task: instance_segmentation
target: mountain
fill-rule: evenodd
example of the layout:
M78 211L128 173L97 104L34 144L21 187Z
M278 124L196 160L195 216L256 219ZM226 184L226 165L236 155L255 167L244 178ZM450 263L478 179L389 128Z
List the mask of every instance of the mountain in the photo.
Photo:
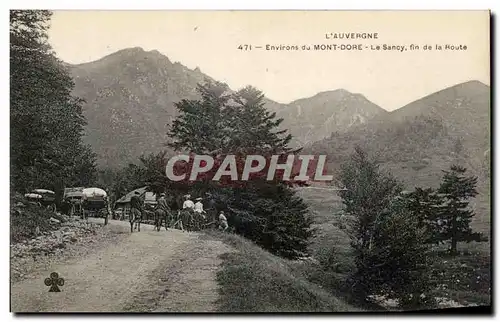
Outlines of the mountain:
M420 115L424 115L442 121L446 127L450 136L454 136L463 140L464 148L468 150L471 155L485 154L489 149L490 143L490 126L491 122L490 93L490 87L478 81L470 81L447 88L418 100L390 113L390 121L396 122Z
M454 160L458 162L463 162L474 169L479 170L485 157L489 156L490 140L490 90L488 86L476 81L456 85L427 96L389 113L380 114L364 124L353 126L346 131L335 131L327 138L311 144L308 149L331 155L332 159L339 161L352 151L355 145L359 145L377 154L381 162L403 163L412 162L425 162L430 158L441 158L447 162Z
M489 87L477 81L472 81L447 88L411 103L393 112L388 112L368 100L364 96L341 89L319 93L312 97L297 100L287 104L281 104L265 98L267 108L283 120L282 127L288 129L295 136L294 145L306 145L305 151L328 154L331 167L335 168L345 159L356 144L363 146L377 154L382 162L411 184L435 184L436 169L446 168L450 162L461 162L478 173L489 172L490 120ZM75 83L74 94L85 99L83 111L88 123L85 138L97 154L99 165L103 167L118 167L137 160L142 154L166 149L165 145L170 123L178 115L174 104L182 99L197 99L196 84L212 79L197 68L193 70L178 63L174 63L157 51L145 51L140 48L129 48L114 53L94 62L69 66Z
M75 83L74 94L86 100L83 108L83 112L88 122L85 139L98 155L98 162L101 167L116 167L125 165L130 162L136 162L142 154L166 149L165 144L168 140L167 133L172 120L178 115L174 104L182 99L198 99L196 88L198 83L213 79L203 73L197 68L192 70L178 63L172 63L168 58L157 51L145 51L139 47L121 50L96 61L77 65L68 65ZM301 99L288 104L281 104L265 98L265 104L268 109L277 113L277 117L284 118L282 127L288 129L295 138L292 144L301 146L327 137L334 130L344 130L367 121L377 115L388 113L361 95L338 90L320 93L310 98Z
M182 99L194 99L199 97L196 91L197 84L211 78L204 74L197 68L192 70L178 63L173 63L165 56L156 51L145 51L140 48L132 48L119 51L94 62L70 66L70 71L75 83L74 94L86 100L83 108L83 112L88 122L85 139L97 153L99 166L112 167L125 165L129 162L136 162L142 153L155 152L166 147L168 127L177 114L174 104Z
M276 111L278 117L284 119L282 127L289 130L294 138L293 145L303 146L322 139L329 136L334 131L344 131L354 126L364 124L376 116L384 115L388 112L368 100L362 94L354 94L342 89L332 91L322 92L312 97L297 100L285 105L268 105L268 109Z
M345 131L335 131L329 137L309 145L304 149L303 153L320 154L328 154L327 165L330 173L338 171L340 166L349 156L356 145L361 146L380 161L381 167L389 171L406 184L408 189L412 189L416 186L437 187L442 179L442 170L447 170L454 163L465 166L470 174L478 175L479 180L478 187L480 195L475 202L475 207L484 215L478 216L479 220L489 221L490 141L490 87L477 81L472 81L453 86L424 97L390 113L380 114L364 124L354 126Z

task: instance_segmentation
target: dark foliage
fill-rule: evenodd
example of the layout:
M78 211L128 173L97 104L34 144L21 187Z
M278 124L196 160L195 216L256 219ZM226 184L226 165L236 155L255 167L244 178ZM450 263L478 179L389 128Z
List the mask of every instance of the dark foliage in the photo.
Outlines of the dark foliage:
M177 150L197 154L208 154L221 161L226 155L240 155L242 160L248 154L263 155L297 153L287 147L291 137L278 127L282 121L264 108L263 94L254 88L247 87L235 93L230 94L226 85L221 83L210 83L198 86L202 100L183 100L176 105L181 115L174 121L170 134L174 141L171 146ZM313 232L310 228L311 220L307 216L307 206L288 186L277 180L267 181L260 178L255 178L236 185L207 180L186 181L173 183L165 180L166 187L172 187L177 191L190 191L192 195L211 191L227 211L229 222L237 232L276 254L289 258L296 258L304 255L307 250L307 241ZM153 176L151 181L158 182Z
M425 227L421 227L419 217L414 215L410 209L410 202L401 192L401 184L388 174L384 174L379 168L375 160L370 159L362 149L357 147L349 162L342 167L341 178L341 183L347 190L340 192L345 208L345 214L351 219L350 230L351 243L354 252L356 269L351 275L348 282L357 298L364 300L369 295L380 295L398 299L400 306L407 308L415 308L428 303L429 299L425 294L430 286L427 279L426 268L431 259L428 245L425 242L428 237Z
M436 236L437 241L442 241L451 240L450 254L457 254L457 242L483 241L484 237L479 233L473 232L470 226L471 220L475 214L472 210L468 209L470 198L474 197L479 193L476 191L477 177L473 176L465 177L466 168L460 166L452 165L450 171L444 171L445 175L438 191L443 195L445 203L438 219L440 226L439 234Z
M10 111L11 131L11 183L17 191L24 192L34 188L45 188L61 192L65 186L86 185L95 180L95 157L90 148L82 143L83 128L85 123L81 108L83 101L71 94L74 84L63 63L55 57L47 41L47 32L52 12L40 10L11 10L10 15L10 95L11 107Z

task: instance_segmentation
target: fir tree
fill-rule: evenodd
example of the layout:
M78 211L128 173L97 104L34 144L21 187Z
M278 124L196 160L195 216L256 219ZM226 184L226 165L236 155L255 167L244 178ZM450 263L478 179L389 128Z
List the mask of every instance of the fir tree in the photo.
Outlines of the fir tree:
M239 152L244 151L250 153L256 150L261 154L268 152L271 154L290 152L288 145L292 137L290 134L286 134L287 130L277 130L284 119L276 119L276 112L270 113L264 106L264 94L252 86L247 86L232 95L232 99L235 104L229 105L226 112L227 118L227 126L232 127L232 131L228 145L228 151Z
M246 87L235 93L230 94L226 85L219 83L209 83L198 87L201 95L201 100L184 100L176 104L180 114L173 124L169 135L175 140L169 144L178 151L186 151L198 154L210 154L216 159L216 163L228 155L237 155L238 166L242 166L242 162L249 153L267 156L273 154L288 154L291 150L287 145L291 138L285 131L278 128L282 121L264 108L264 94L253 87ZM307 250L307 241L313 232L310 227L311 221L307 214L307 205L285 184L277 180L271 181L256 178L245 182L221 184L209 180L192 183L186 180L183 187L179 187L179 182L171 185L177 185L177 190L189 189L200 192L205 191L215 191L229 213L228 221L235 229L237 233L241 234L274 253L289 258L296 258L304 255Z
M354 248L361 251L370 247L374 225L381 212L386 209L394 196L401 191L401 185L392 176L382 173L376 161L370 159L366 153L360 147L356 147L354 152L349 161L342 165L340 176L340 184L346 189L339 192L345 207L344 214L354 218L350 231Z
M351 218L348 230L351 238L351 244L354 251L356 268L349 277L351 288L358 300L364 301L368 295L382 295L399 300L399 305L404 308L416 308L431 304L431 298L428 293L431 288L429 281L427 268L432 259L429 246L426 242L429 238L426 224L422 219L428 216L426 207L421 207L421 203L417 201L422 195L426 196L430 191L419 190L416 194L403 193L401 184L391 175L380 170L376 160L371 159L361 148L357 147L349 161L343 165L340 177L340 184L347 189L339 192L345 207L344 214Z
M426 227L422 226L419 220L410 209L409 199L404 196L398 196L392 201L387 210L382 213L374 233L373 246L364 263L365 269L359 277L372 294L380 294L397 299L401 308L408 309L415 309L425 307L434 304L433 299L429 293L432 289L429 268L432 262L431 250L427 243L428 235Z
M443 211L438 221L441 227L439 238L440 241L451 240L450 253L454 255L457 253L457 242L483 241L482 234L473 232L470 226L471 220L475 214L472 210L468 209L470 198L475 197L478 193L476 189L477 181L477 177L473 176L465 177L466 168L452 164L450 171L442 171L445 173L441 184L438 191L444 196L445 203Z
M56 58L47 41L47 33L52 12L43 10L11 10L10 15L10 94L11 108L10 112L11 128L11 181L17 192L41 187L60 191L66 186L87 184L95 180L95 156L89 148L82 143L82 139L85 120L81 109L83 101L71 94L74 84L64 64Z
M427 188L425 189L417 187L414 191L405 195L408 202L408 208L416 219L417 218L419 223L419 227L422 227L426 229L428 233L428 238L426 239L426 243L438 244L441 240L441 235L443 232L443 228L440 224L439 220L443 214L444 208L443 204L444 200L441 194L431 188Z
M199 154L213 153L223 147L227 147L228 134L227 119L225 116L225 109L230 98L230 95L226 93L228 88L226 84L218 82L208 82L205 84L198 84L197 89L201 96L201 100L183 100L175 104L180 114L173 122L169 135L175 140L168 145L178 151L187 151Z
M372 288L369 265L377 226L383 213L387 210L392 200L401 190L400 184L391 176L383 174L380 170L375 160L370 159L366 152L357 146L349 161L341 166L340 183L346 189L339 192L340 196L344 205L344 214L351 219L348 229L355 258L356 270L352 275L353 291L363 300L369 293Z

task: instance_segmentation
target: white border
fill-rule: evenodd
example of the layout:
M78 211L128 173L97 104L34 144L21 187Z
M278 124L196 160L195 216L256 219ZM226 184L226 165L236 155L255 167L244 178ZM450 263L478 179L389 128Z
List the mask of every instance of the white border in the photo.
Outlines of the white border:
M10 8L23 9L44 9L48 8L55 9L108 9L113 10L117 9L138 10L150 9L154 10L163 9L201 9L205 10L224 9L250 9L263 10L275 9L279 10L288 9L313 10L344 10L348 9L357 10L375 10L386 9L394 10L398 9L405 10L413 10L444 9L448 10L469 9L487 9L494 6L495 1L489 0L483 0L467 1L463 0L447 1L424 0L418 1L398 1L380 0L376 2L368 0L357 0L352 1L340 0L334 2L313 0L305 1L296 0L278 1L261 0L245 1L219 0L210 1L200 0L183 0L157 1L152 0L134 1L111 0L105 1L100 1L92 0L86 1L78 0L74 1L54 0L44 0L42 6L41 1L31 0L29 1L11 1Z
M3 8L1 17L3 26L8 26L8 9L65 9L136 10L180 9L217 10L230 9L239 10L276 10L280 9L297 10L348 10L455 10L477 10L492 9L492 13L498 13L498 0L483 0L465 1L461 0L438 1L434 0L406 1L377 1L376 3L372 0L356 1L350 0L325 1L309 0L305 1L289 0L283 2L264 0L249 0L245 1L229 0L201 0L195 1L182 0L168 1L157 1L143 0L139 1L127 0L108 0L104 1L92 0L65 1L61 0L43 1L2 1ZM2 86L1 131L2 164L1 168L1 188L0 192L3 218L9 216L8 206L9 202L9 178L8 173L9 163L9 113L7 106L9 106L9 94L8 85ZM7 315L8 320L14 319L13 315L8 313L10 309L9 304L10 292L9 277L9 226L4 223L2 227L3 246L0 250L3 259L1 268L2 276L3 304L2 313ZM6 31L0 34L2 38L2 53L1 74L4 78L4 84L9 84L9 62L8 35ZM348 320L374 319L386 318L382 316L352 316L332 316L331 318L337 320ZM292 317L269 316L260 318L278 320ZM436 320L444 318L439 316L433 317L427 316L415 319ZM80 318L75 316L67 317L58 317L59 321L70 321L75 318ZM117 319L130 318L125 316L116 316L107 318ZM496 293L494 305L498 307L498 293ZM164 316L161 318L178 319L182 317ZM104 321L104 317L98 317L94 320ZM495 34L495 43L498 43L498 34ZM498 125L498 112L494 121ZM495 264L495 277L499 277ZM145 316L136 319L139 320L146 320ZM495 83L494 92L499 88ZM494 245L498 247L498 237ZM206 320L211 317L198 317ZM231 320L238 317L225 317ZM299 318L310 318L305 315ZM499 193L495 192L495 200ZM495 142L495 149L499 146ZM401 315L394 318L401 319Z

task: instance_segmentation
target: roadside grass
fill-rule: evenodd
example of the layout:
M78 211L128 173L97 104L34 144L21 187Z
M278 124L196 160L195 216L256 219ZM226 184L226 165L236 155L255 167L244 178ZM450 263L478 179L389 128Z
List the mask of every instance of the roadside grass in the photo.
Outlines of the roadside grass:
M293 261L287 260L273 255L246 239L237 235L215 231L207 231L208 236L221 240L234 247L236 251L222 255L222 270L217 273L217 281L220 286L219 311L224 312L349 312L362 310L348 304L343 300L306 279Z
M488 255L480 252L463 250L468 246L466 244L462 246L462 251L460 255L453 257L445 252L441 251L436 254L437 258L432 267L432 277L438 287L434 290L433 295L437 297L449 298L464 305L491 305L491 260Z

